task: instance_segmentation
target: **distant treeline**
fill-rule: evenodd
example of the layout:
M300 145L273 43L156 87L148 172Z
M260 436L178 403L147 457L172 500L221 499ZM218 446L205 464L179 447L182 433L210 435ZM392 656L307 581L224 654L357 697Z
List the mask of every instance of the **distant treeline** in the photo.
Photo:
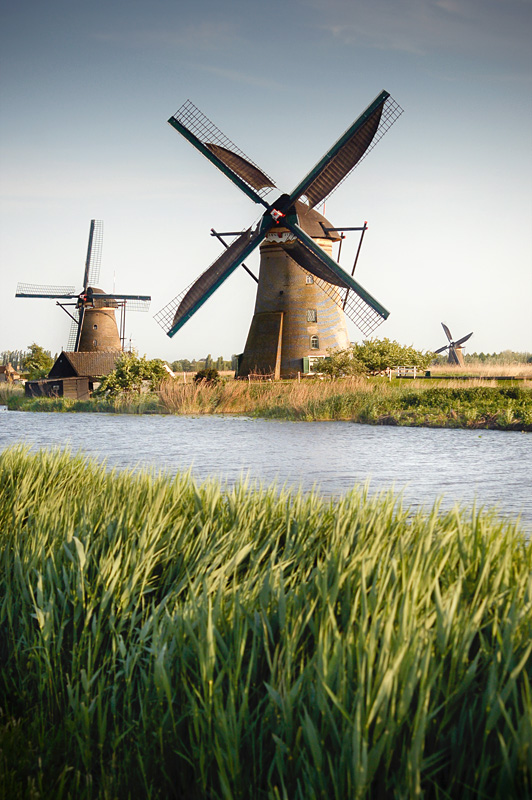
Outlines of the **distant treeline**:
M226 360L221 356L214 360L210 354L204 358L196 359L181 359L171 362L167 362L174 372L196 372L200 370L213 368L219 371L236 370L237 364L237 355L232 355L230 360Z
M209 353L205 358L191 359L182 358L171 362L163 359L174 372L196 372L203 369L214 368L220 371L235 370L237 366L237 356L233 354L229 360L219 355L215 360ZM512 363L532 363L532 353L504 350L498 353L490 353L478 352L464 354L465 363L507 364ZM25 360L30 354L30 350L26 350L0 351L0 364L5 365L11 363L14 368L20 371ZM436 355L433 362L443 364L447 362L447 353ZM53 357L54 362L60 354L56 353ZM48 355L52 357L51 351L44 351Z
M466 364L483 363L489 364L532 363L532 353L528 352L518 352L509 350L505 350L498 353L492 353L476 352L464 354L464 360ZM446 363L448 358L447 353L436 355L434 361L437 363Z

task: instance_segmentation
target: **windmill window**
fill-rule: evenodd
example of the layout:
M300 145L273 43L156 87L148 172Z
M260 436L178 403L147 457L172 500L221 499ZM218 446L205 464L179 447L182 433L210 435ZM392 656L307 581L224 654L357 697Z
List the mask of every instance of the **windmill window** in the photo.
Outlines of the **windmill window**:
M317 322L317 310L315 309L307 309L307 322L313 323Z
M97 340L93 340L93 346L97 346Z
M312 284L314 283L314 279L312 275L308 274L306 276L306 284Z
M315 350L319 349L319 338L317 335L313 335L310 339L310 345L311 349L315 349Z
M98 326L96 325L98 324L94 324L93 327L94 330L96 330Z

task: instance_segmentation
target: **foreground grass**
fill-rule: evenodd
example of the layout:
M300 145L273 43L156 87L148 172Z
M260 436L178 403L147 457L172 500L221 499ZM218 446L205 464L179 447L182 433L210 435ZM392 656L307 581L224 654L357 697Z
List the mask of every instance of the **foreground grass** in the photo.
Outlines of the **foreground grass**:
M32 454L16 447L0 455L0 659L0 798L262 798L290 800L364 798L523 798L532 793L532 548L517 527L488 514L460 511L411 516L390 493L374 497L359 488L333 504L318 497L243 486L223 490L214 482L197 486L189 475L163 476L109 472L82 457L55 452Z

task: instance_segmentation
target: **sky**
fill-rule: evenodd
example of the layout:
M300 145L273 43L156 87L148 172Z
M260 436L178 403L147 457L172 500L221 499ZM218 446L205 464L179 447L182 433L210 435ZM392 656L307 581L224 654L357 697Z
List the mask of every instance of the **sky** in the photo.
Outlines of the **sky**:
M210 1L147 0L0 0L0 351L25 349L34 341L55 354L65 347L71 322L52 300L14 299L18 281L81 287L91 218L104 220L104 239L100 286L107 291L152 294L151 312L127 315L127 338L140 354L170 360L242 353L253 312L256 284L239 268L171 340L152 316L207 268L223 249L209 230L240 230L258 220L261 210L166 123L188 98L287 192L292 189L381 90L387 89L405 112L374 149L326 203L325 214L335 227L368 224L356 273L357 280L391 312L374 334L425 350L446 345L442 321L457 339L473 331L465 352L532 351L532 0L271 0L268 4L247 0ZM341 265L350 271L359 239L350 233L343 244ZM363 335L349 322L350 339L361 342ZM258 252L246 262L258 273Z

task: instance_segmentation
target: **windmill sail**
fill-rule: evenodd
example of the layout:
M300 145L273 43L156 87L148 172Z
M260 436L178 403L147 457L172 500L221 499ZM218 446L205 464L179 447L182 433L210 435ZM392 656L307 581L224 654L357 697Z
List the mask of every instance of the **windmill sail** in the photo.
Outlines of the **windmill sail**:
M349 281L334 273L322 260L318 258L300 242L297 241L289 244L281 244L282 249L307 273L312 275L317 285L343 310L346 315L361 331L366 336L371 335L374 331L388 316L388 312L377 311L367 300L368 294L353 278ZM353 288L352 283L356 283L357 289ZM362 291L365 296L360 296Z
M303 196L307 198L310 207L314 207L329 196L351 173L361 160L368 154L401 114L403 109L390 97L389 92L382 92L339 139L289 196L293 202Z
M267 206L263 196L276 184L193 104L188 99L168 121L183 136L255 202Z
M275 185L258 167L238 154L218 145L210 143L206 143L206 147L247 183L257 191L269 187L274 187Z
M40 298L71 299L76 296L74 286L64 286L42 285L23 283L18 283L17 286L15 297Z
M66 352L75 352L77 340L78 340L79 320L79 309L74 309L71 315L75 318L71 322L67 343Z
M293 314L289 319L304 318L299 305L307 301L320 305L321 299L310 290L291 299L283 271L287 256L311 278L305 285L315 284L368 336L390 313L331 258L328 248L333 238L328 232L336 229L329 227L310 235L298 223L297 201L304 201L308 213L317 214L313 209L334 191L373 148L401 114L403 109L383 90L290 194L281 194L274 203L265 201L265 196L276 184L188 100L180 108L168 122L249 197L266 208L255 231L249 229L239 236L201 276L163 308L154 318L169 335L173 336L259 244L271 230L287 228L290 233L268 239L286 253L265 247L263 259L272 265L280 253L280 268L272 276L267 292L259 279L257 305L260 291L269 295L255 316L262 314L265 327L263 337L260 319L256 323L253 335L249 335L256 343L256 361L270 366L277 375L282 357L277 352L283 345L283 315ZM310 349L319 350L318 337L313 328L306 328L302 334L291 338L300 342L307 341ZM308 308L306 319L312 324L317 323L316 308ZM328 341L328 328L320 321L323 340ZM346 329L344 315L337 315L338 325ZM253 371L255 356L249 356L247 369ZM271 288L277 279L279 291L271 294ZM265 331L272 316L276 317L270 331ZM336 308L327 299L327 308ZM329 239L328 243L317 244L324 238ZM268 347L270 355L261 357Z
M91 220L88 245L83 284L84 291L89 286L93 286L99 283L101 259L103 243L103 221L99 220Z
M155 316L156 321L160 324L169 336L173 336L242 262L260 243L264 237L264 233L260 228L254 231L248 229L230 244L205 272L180 294L176 297Z

